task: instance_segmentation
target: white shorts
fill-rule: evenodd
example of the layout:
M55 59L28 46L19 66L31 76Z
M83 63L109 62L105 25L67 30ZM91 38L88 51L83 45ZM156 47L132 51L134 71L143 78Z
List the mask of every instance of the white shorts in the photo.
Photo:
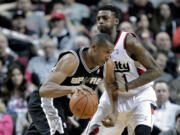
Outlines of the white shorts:
M143 89L143 90L136 94L132 95L127 95L126 93L124 94L119 94L118 99L118 112L128 112L135 108L138 104L143 102L145 101L149 101L154 104L156 104L156 95L154 89L151 87L150 87ZM110 105L109 97L106 91L105 90L102 96L101 95L99 106L103 108L103 107L108 105L109 107Z
M133 135L135 127L139 125L144 125L148 126L152 128L153 124L153 120L152 109L151 104L153 103L154 105L154 101L155 97L153 100L146 99L140 100L143 94L142 92L141 94L129 97L118 97L122 99L120 100L118 100L118 112L119 110L118 118L117 122L116 122L114 127L110 128L107 128L103 126L101 122L108 114L112 113L111 111L112 109L107 99L105 100L101 99L97 111L88 125L88 126L85 131L86 135L89 135L94 129L98 130L98 133L92 135L121 135L122 131L123 133L124 128L128 126L128 135ZM119 101L123 102L122 103L121 105ZM128 107L123 107L126 106Z

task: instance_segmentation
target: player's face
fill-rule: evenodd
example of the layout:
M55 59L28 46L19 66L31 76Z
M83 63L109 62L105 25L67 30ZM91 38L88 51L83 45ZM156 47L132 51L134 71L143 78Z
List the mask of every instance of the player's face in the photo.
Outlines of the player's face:
M118 22L116 21L118 21L116 17L115 19L113 12L112 12L108 10L102 10L100 11L99 11L96 17L97 25L98 30L102 33L110 33L111 30L112 32L112 28L117 25Z
M113 52L114 46L112 45L105 45L101 47L97 47L96 56L95 60L96 58L96 63L101 66L103 66L108 59L109 59L112 52Z

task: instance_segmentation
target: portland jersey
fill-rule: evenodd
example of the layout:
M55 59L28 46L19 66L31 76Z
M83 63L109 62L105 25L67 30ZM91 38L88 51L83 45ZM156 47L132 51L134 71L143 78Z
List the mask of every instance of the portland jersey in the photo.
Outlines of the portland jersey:
M140 72L138 72L143 70L138 68L137 68L135 64L135 61L130 57L129 56L126 51L125 46L125 41L128 34L127 32L120 31L117 39L113 53L112 52L111 57L115 64L115 71L116 75L119 75L123 77L126 82L129 82L138 78L140 74ZM136 90L131 90L127 92L121 94L124 94L122 95L126 94L126 95L130 94L135 94L148 87L149 87L149 84L136 88Z

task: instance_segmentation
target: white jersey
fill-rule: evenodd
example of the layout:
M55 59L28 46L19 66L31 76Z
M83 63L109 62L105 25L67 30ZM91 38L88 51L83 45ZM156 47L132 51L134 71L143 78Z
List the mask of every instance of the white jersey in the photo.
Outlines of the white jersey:
M116 76L120 75L121 76L123 77L125 81L129 82L138 78L140 75L139 71L143 72L142 71L142 70L138 68L135 64L135 61L130 57L128 55L125 48L125 41L128 34L127 32L122 32L122 30L119 34L119 36L115 44L115 47L113 52L111 55L112 60L115 62L115 72ZM156 95L154 90L152 87L153 83L149 83L147 84L142 86L134 89L132 89L127 92L119 92L118 95L118 111L121 112L125 112L129 111L135 107L140 103L145 101L149 101L154 104L155 104L156 99ZM102 107L107 105L108 104L110 105L109 97L105 89L104 92L100 99L100 104L98 105ZM118 77L117 78L118 81Z
M104 92L101 97L99 102L98 109L91 120L86 130L86 135L90 135L90 133L93 133L99 131L96 135L107 135L111 134L116 135L120 135L123 131L125 127L128 127L128 135L133 135L134 133L134 129L139 125L145 125L149 127L152 127L153 123L152 115L151 104L155 104L156 98L155 92L150 83L145 85L132 90L132 89L127 92L120 92L118 96L118 105L117 109L119 113L118 114L117 122L116 122L114 127L108 128L104 127L101 122L105 118L110 114L112 113L112 107L110 103L109 97L104 87ZM125 48L125 41L128 34L127 32L120 32L117 41L116 40L114 51L111 56L112 59L115 63L115 70L116 76L119 75L123 77L124 77L125 81L129 82L133 80L134 80L140 76L138 69L134 60L128 56L128 55Z
M112 54L111 55L112 60L115 62L115 71L116 75L121 75L127 83L139 77L140 74L139 71L144 72L143 70L137 67L136 68L135 61L130 57L129 57L126 51L125 46L125 41L128 34L127 32L120 31L117 41L116 41L114 50ZM150 84L146 84L146 85L136 88L136 90L131 90L127 92L123 93L125 92L121 93L127 95L132 95L136 94L145 89L149 87Z

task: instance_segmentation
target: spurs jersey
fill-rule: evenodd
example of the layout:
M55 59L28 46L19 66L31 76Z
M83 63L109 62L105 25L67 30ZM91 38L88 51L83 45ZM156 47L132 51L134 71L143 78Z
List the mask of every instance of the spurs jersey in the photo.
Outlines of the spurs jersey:
M39 129L41 129L41 133L45 135L44 133L48 133L46 134L48 135L54 135L57 130L60 133L64 133L66 128L66 117L68 116L72 116L72 114L69 107L69 100L68 96L65 96L57 98L47 98L41 97L40 98L38 90L31 95L30 100L28 106L29 112L31 115L33 122L36 123L39 121L44 121L38 124L39 125L40 125ZM63 57L66 53L71 53L75 55L77 59L79 64L76 70L69 76L63 81L61 85L74 86L82 84L86 85L95 90L98 84L102 79L103 78L103 74L104 66L96 66L95 68L91 69L88 68L82 57L82 51L84 51L88 49L89 48L85 48L83 49L79 49L75 51L68 51L61 54L60 53L59 59Z
M121 75L127 83L139 77L140 73L141 72L145 72L141 69L136 67L135 62L131 57L129 57L126 51L125 46L125 41L128 34L127 32L120 31L118 37L116 41L114 50L112 54L111 53L111 57L115 64L115 71L116 75ZM121 93L124 94L122 95L127 94L125 95L130 94L130 95L135 94L148 87L149 87L149 84L143 86L141 87L135 89L137 90L131 90L125 93Z

